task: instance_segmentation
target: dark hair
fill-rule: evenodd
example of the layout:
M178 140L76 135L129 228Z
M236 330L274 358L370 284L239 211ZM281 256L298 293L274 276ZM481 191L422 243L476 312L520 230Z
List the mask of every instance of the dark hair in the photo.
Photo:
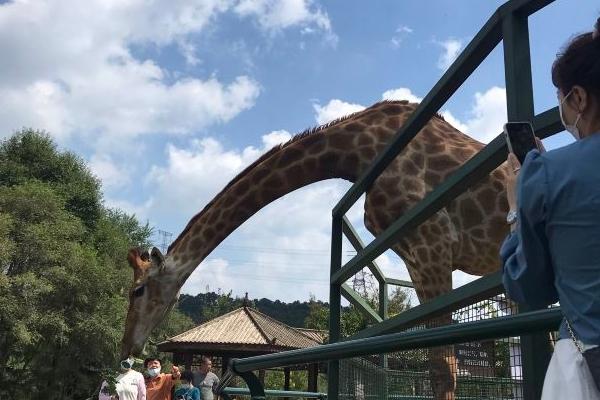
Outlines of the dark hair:
M149 357L144 360L144 368L146 368L150 362L154 361L158 361L162 366L162 363L160 359L155 357Z
M583 87L588 93L594 96L596 100L600 100L600 39L598 32L600 29L600 17L595 23L595 31L581 34L574 37L557 57L552 67L552 83L565 95L576 85Z
M186 370L181 373L181 380L188 382L192 382L193 378L193 374L192 371L188 370Z

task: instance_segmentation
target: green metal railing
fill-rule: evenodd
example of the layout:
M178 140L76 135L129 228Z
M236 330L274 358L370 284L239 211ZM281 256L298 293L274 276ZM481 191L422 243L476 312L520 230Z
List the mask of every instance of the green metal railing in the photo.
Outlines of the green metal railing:
M228 370L221 383L222 388L229 383L234 373L242 377L246 383L253 399L263 399L266 395L262 385L252 371L280 367L360 356L364 356L372 354L447 345L485 339L495 339L528 333L545 332L556 329L562 319L560 307L523 313L513 316L508 316L479 321L469 322L417 331L405 332L351 340L308 348L240 359L231 360Z
M511 0L498 8L458 58L424 99L386 148L334 208L332 226L330 300L330 342L340 341L340 285L397 242L403 234L413 229L500 165L506 158L507 151L504 136L500 135L417 205L400 218L342 267L341 261L343 222L343 216L374 181L418 133L430 119L467 79L499 43L503 40L508 119L512 121L521 120L532 120L536 134L543 138L563 130L556 108L534 116L528 25L528 16L550 4L554 0ZM531 335L522 338L522 357L526 384L524 390L525 398L532 399L540 397L544 374L549 358L547 340L541 335ZM339 389L339 363L332 360L329 364L329 399L336 400ZM474 288L481 284L481 290L489 290L490 279L476 282ZM374 334L383 327L372 327L364 334ZM500 275L495 275L495 283L500 287Z
M294 398L315 398L324 400L328 397L325 393L311 392L294 391L278 390L265 390L265 397L271 397ZM235 395L240 396L251 396L250 390L246 388L227 387L220 393L229 396Z
M561 311L559 307L550 309L533 311L512 316L506 316L481 321L467 322L422 330L390 334L366 338L350 340L303 349L232 360L231 365L234 372L241 373L257 370L337 359L398 351L441 346L486 339L495 339L519 335L523 333L542 332L557 329L562 317Z
M344 215L367 189L486 58L499 43L503 41L508 121L528 120L532 122L537 136L544 138L563 130L556 107L534 116L528 24L528 17L554 0L510 0L497 9L453 64L432 89L382 152L333 209L330 275L330 344L317 347L231 361L231 371L245 378L253 397L260 398L266 394L251 370L328 360L328 400L338 400L339 388L339 359L406 349L420 348L517 335L522 335L521 339L524 380L524 395L526 399L540 399L543 380L549 357L548 341L543 332L556 328L561 318L559 308L538 311L522 309L522 314L475 322L470 322L413 332L393 333L403 328L444 313L475 299L489 298L503 291L500 273L481 278L452 292L387 320L387 289L389 284L410 286L410 283L385 277L373 260L388 249L405 234L416 227L499 166L506 159L507 151L504 135L499 135L475 156L366 246L361 242ZM379 309L376 313L343 282L367 266L379 282ZM352 340L340 341L341 298L342 294L375 324L354 336ZM342 267L342 242L344 234L357 251L357 255Z

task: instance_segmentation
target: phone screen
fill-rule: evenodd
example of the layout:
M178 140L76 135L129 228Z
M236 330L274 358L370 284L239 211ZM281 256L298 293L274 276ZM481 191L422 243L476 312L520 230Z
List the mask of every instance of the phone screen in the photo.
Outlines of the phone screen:
M507 139L509 150L515 154L522 165L528 152L537 147L535 136L531 124L527 122L510 122L506 124L504 129L507 136Z

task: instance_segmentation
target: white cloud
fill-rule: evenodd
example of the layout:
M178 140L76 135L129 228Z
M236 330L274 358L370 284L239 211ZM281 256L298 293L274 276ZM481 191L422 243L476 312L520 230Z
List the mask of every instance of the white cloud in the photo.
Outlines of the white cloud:
M178 43L179 50L186 60L186 64L193 67L201 63L201 61L197 55L197 49L195 45L191 42L186 40L180 40Z
M382 100L407 100L413 103L420 103L422 100L422 98L417 96L408 88L401 87L401 88L386 90L382 95Z
M475 102L470 113L470 118L465 122L466 128L465 133L466 133L478 140L487 143L501 133L503 128L503 124L507 121L506 94L506 89L495 86L482 93L478 91L475 95Z
M258 22L266 29L279 29L295 25L306 25L305 29L309 29L312 24L319 28L329 30L331 25L326 13L323 12L318 6L314 7L312 0L283 0L279 1L269 0L241 0L235 7L235 11L239 14L245 16L254 16L258 17Z
M24 126L45 129L59 139L67 139L75 135L88 138L92 148L100 137L106 149L120 149L137 136L156 133L181 134L196 132L214 124L225 123L243 111L251 108L260 92L260 84L248 76L237 76L224 83L216 76L201 78L171 72L152 60L138 58L131 49L135 46L160 49L172 44L191 67L201 62L193 36L202 33L222 15L228 12L239 17L255 19L265 29L281 30L296 27L306 32L333 34L326 12L308 0L265 1L235 0L157 0L150 3L140 0L107 1L103 0L76 1L72 0L58 0L53 2L13 2L0 6L0 44L5 62L0 63L0 130L4 136Z
M288 300L307 300L311 293L324 300L328 298L330 250L331 209L349 187L350 183L339 181L329 181L314 184L291 193L264 208L246 222L219 246L217 250L200 265L185 284L184 291L193 294L204 290L208 284L213 289L219 287L233 290L234 294L241 295L248 291L250 297L257 296ZM357 212L363 205L360 201L349 213L360 215L359 220L352 220L353 224L358 224L363 214ZM349 246L345 246L343 252L346 262L352 253Z
M230 290L235 282L235 280L231 279L231 267L228 261L222 258L213 258L204 261L188 278L182 287L181 292L194 295L204 291L207 287L212 291L216 291L219 289L226 291Z
M313 107L316 112L315 118L318 124L321 125L341 117L351 114L355 112L361 111L366 108L359 104L350 103L337 99L331 99L325 106L321 106L318 104L313 104Z
M443 51L438 60L437 65L440 69L444 71L448 69L458 56L464 45L463 41L456 39L451 38L440 42L435 42L443 48Z
M449 111L448 110L444 110L444 111L440 113L448 123L449 123L457 129L464 133L468 133L469 128L468 126L464 124Z
M121 140L151 133L188 133L215 123L226 122L253 105L260 91L258 83L246 76L240 76L224 84L213 76L205 80L187 77L173 80L169 73L151 60L138 60L131 54L130 46L137 43L161 46L177 42L190 63L197 62L191 45L185 45L187 35L201 31L214 16L224 11L225 1L157 1L151 4L138 0L113 2L97 1L82 2L62 0L55 2L15 2L0 7L0 46L8 63L0 63L0 130L7 133L22 126L31 126L46 129L58 137L66 138L72 135L87 136L94 141L98 136L115 147Z
M290 140L292 136L288 131L284 130L277 130L262 136L262 141L264 145L265 149L269 149L275 146L275 145L282 144Z
M412 34L413 33L413 29L409 27L404 25L400 25L396 30L394 35L390 41L393 47L398 48L402 43L404 39L408 34Z
M459 270L455 270L457 271L453 271L452 275L453 283L453 288L456 288L462 286L475 280L481 277L479 276L471 275L466 273Z
M233 289L235 294L241 295L246 291L253 294L286 300L307 299L310 292L322 299L327 299L328 282L331 210L351 184L341 181L328 181L314 184L291 193L262 209L228 238L197 269L186 284L184 291L194 293L204 290L208 284L212 288ZM155 167L147 178L147 184L155 193L146 204L137 207L125 203L126 210L137 210L138 215L147 216L158 226L164 221L183 227L191 217L199 211L241 170L274 145L287 141L291 136L288 131L280 130L262 136L262 147L249 146L241 150L228 149L213 137L194 141L184 147L169 146L167 161L164 167ZM356 223L362 220L363 199L349 211L348 216Z
M126 168L120 167L117 166L110 156L106 155L95 155L89 160L88 164L93 174L97 176L102 181L104 188L119 188L125 185L131 181L131 178Z
M324 32L326 40L332 44L337 44L337 36L333 33L330 20L326 12L321 9L318 5L315 5L313 0L240 0L238 4L234 7L235 12L244 17L250 16L257 19L258 24L266 31L273 33L292 26L303 26L301 34L312 34L318 32Z
M260 210L224 241L197 269L186 284L183 291L194 294L204 290L208 284L211 288L232 289L237 296L248 292L251 297L260 296L274 297L284 300L307 299L312 292L322 299L327 299L328 281L331 210L351 185L346 181L328 181L313 184L289 194ZM192 141L190 145L179 147L169 146L166 165L160 168L155 167L146 180L156 193L149 201L137 208L138 212L146 212L153 222L174 221L181 227L219 192L233 177L265 151L277 144L290 140L290 132L279 130L263 135L261 146L248 146L242 149L229 149L213 138ZM447 111L443 111L446 118L459 128L467 130L483 122L484 113L494 114L493 100L499 95L498 87L475 95L471 118L464 124ZM322 107L314 105L318 123L364 108L358 104L353 104L337 99ZM386 276L410 279L404 263L392 252L388 251L376 259ZM367 244L373 237L363 226L364 195L347 214ZM406 87L386 91L382 98L398 98L420 101L419 97ZM473 277L455 273L455 287L470 281ZM355 254L345 242L344 263ZM411 296L413 304L419 303L413 292Z
M171 145L167 145L167 155L166 166L162 167L155 166L151 169L146 178L146 183L155 188L155 194L152 199L152 209L148 212L159 212L163 209L168 209L171 214L174 209L177 217L184 218L195 214L234 177L263 153L278 144L286 142L291 138L291 134L284 130L278 130L262 136L263 148L248 146L241 150L225 149L221 142L213 138L209 137L198 140L192 140L189 144L182 148Z
M103 140L110 140L112 145L117 145L119 141L145 134L160 133L185 134L215 123L227 122L242 111L251 107L259 92L257 83L246 77L240 77L226 86L213 78L205 81L193 79L179 81L172 85L165 84L152 76L156 66L133 63L116 67L109 66L90 74L85 78L72 75L68 78L72 83L67 87L51 81L41 80L22 88L0 89L0 126L5 132L20 126L43 127L60 138L79 133L95 140L98 135L104 135ZM81 78L81 86L75 83Z
M467 115L466 121L462 121L458 118L450 111L446 109L439 112L445 119L449 123L459 130L482 142L487 143L500 134L507 119L506 106L506 89L495 86L483 92L476 92L474 96L474 101L471 108L465 115ZM383 93L382 99L387 100L406 100L417 103L421 102L423 99L415 94L408 88L401 87L396 89L390 89ZM335 104L349 104L337 99Z

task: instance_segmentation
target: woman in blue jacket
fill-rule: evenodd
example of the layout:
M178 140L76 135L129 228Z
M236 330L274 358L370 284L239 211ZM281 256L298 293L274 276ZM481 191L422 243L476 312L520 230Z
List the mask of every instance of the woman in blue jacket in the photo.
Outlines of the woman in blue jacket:
M534 150L529 153L521 167L514 154L509 154L508 160L515 173L508 181L508 196L510 211L506 219L512 228L500 251L503 264L503 280L507 295L513 300L536 307L543 307L559 301L565 317L560 329L560 336L545 381L543 398L556 398L549 394L564 388L569 390L569 399L577 399L573 386L562 382L571 371L583 371L590 381L599 386L598 375L594 378L594 372L600 364L600 251L600 17L594 31L576 36L554 62L552 69L552 82L556 86L561 119L565 127L576 139L575 143L549 152ZM589 392L583 392L582 398L600 398L596 385L590 383Z

